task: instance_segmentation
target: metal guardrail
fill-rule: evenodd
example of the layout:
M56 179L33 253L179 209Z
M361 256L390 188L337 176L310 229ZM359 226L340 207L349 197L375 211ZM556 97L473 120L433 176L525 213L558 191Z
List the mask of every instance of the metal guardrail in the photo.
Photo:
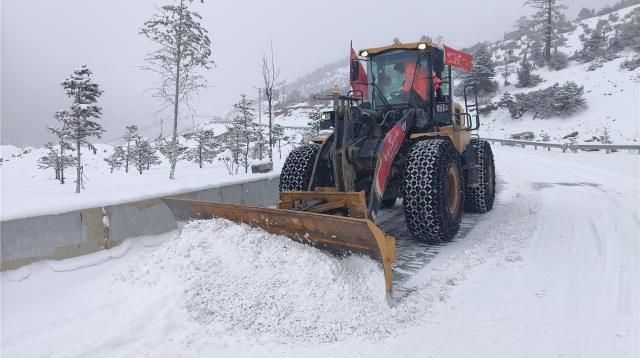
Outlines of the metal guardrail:
M527 146L533 146L535 150L539 147L546 148L549 152L551 148L557 148L562 149L563 152L570 150L576 154L578 150L593 151L605 150L608 155L613 150L637 150L640 155L640 145L628 145L606 144L587 144L561 143L538 142L504 139L482 138L484 140L489 141L493 144L496 142L500 143L502 146L506 144L513 147L516 146L521 146L524 148Z

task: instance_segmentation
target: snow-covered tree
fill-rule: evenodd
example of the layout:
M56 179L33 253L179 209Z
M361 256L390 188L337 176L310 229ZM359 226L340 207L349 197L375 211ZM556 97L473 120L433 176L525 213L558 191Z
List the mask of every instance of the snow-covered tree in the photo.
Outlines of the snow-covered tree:
M541 137L543 142L549 142L550 140L550 135L543 130L541 130L541 132L540 137Z
M568 117L580 109L586 107L586 101L584 98L584 90L583 86L578 86L573 81L569 81L561 86L557 83L550 87L525 93L517 93L513 96L506 91L498 103L499 107L508 109L513 118L519 118L526 112L531 112L534 118L545 119L555 117Z
M275 142L277 142L278 145L279 159L282 159L282 148L281 144L282 140L286 140L285 137L284 132L284 128L281 124L277 124L273 126L272 137Z
M493 55L488 45L481 42L478 46L474 54L474 57L472 71L464 75L460 85L457 88L457 94L461 94L465 85L472 83L476 83L476 87L479 97L489 97L493 95L498 88L498 82L493 80L496 74L495 69L495 64L492 57Z
M533 70L531 62L527 59L527 54L525 53L518 69L517 74L517 80L516 87L523 88L521 87L527 88L534 87L541 82L542 82L542 78L538 75L532 73Z
M130 126L126 126L126 131L124 135L124 139L127 143L125 155L125 172L129 173L128 172L130 159L131 159L131 143L135 141L141 137L137 134L138 128L136 124Z
M257 125L254 120L253 108L250 107L251 102L246 99L246 95L242 93L240 102L233 105L239 112L237 116L233 119L232 130L235 134L236 144L240 146L236 159L236 163L239 164L245 168L245 173L248 173L248 168L250 165L249 157L251 144L256 138Z
M173 111L173 132L171 144L173 148L170 152L174 154L170 159L170 179L174 179L175 169L179 151L175 148L179 145L177 132L178 120L182 105L190 110L192 97L208 85L205 78L196 71L200 68L209 69L215 62L208 60L211 54L210 43L207 32L198 21L201 17L198 13L190 11L183 0L179 0L179 6L168 5L158 8L160 14L153 15L152 19L146 22L141 33L158 45L158 49L145 57L147 65L141 68L155 72L160 78L153 96L161 102L163 107L160 111L170 107Z
M603 135L599 137L602 144L613 144L613 142L611 139L610 134L607 128L606 126L604 129Z
M110 166L110 171L112 174L114 169L120 169L124 165L125 159L127 155L123 147L121 146L116 146L113 153L107 157L102 159Z
M65 169L68 168L74 167L76 163L76 159L71 155L66 154L67 151L73 151L76 149L67 140L66 132L60 128L55 128L47 126L47 131L48 131L54 134L58 137L59 153L57 156L57 169L58 175L55 179L59 179L61 184L65 184ZM69 114L68 111L59 111L54 114L54 118L58 119L58 120L63 123L68 119L66 118Z
M186 159L186 154L189 149L187 146L182 144L178 141L174 145L172 141L164 139L158 143L158 149L163 156L170 160L174 159L178 161ZM176 149L174 153L174 148Z
M201 128L198 128L184 134L183 135L184 139L193 140L196 142L196 146L189 149L186 153L186 158L194 163L197 163L201 169L206 161L207 162L211 163L220 152L219 148L220 146L219 142L215 139L214 131L210 129L206 130Z
M566 68L568 65L568 57L565 53L561 52L556 48L555 48L553 54L552 52L551 60L549 64L549 68L557 71Z
M541 28L544 35L544 58L546 63L550 63L552 43L558 27L558 21L561 17L563 11L568 6L556 4L556 3L563 0L527 0L524 4L532 7L537 10L535 14L532 15L530 25L534 28Z
M533 42L529 45L529 59L535 67L541 68L545 66L545 60L543 50L542 42L539 38L535 38Z
M520 118L522 114L521 108L518 105L516 101L512 95L508 92L504 92L497 104L501 108L505 108L509 111L512 118Z
M590 9L583 7L580 11L576 19L576 21L579 21L590 18L595 16L595 9L588 10Z
M69 97L73 99L70 111L64 110L58 111L54 117L62 122L62 128L50 129L57 131L59 135L75 145L76 155L76 162L75 164L77 172L76 185L76 193L80 193L81 188L83 188L82 176L81 147L85 145L96 154L96 148L87 141L91 137L95 137L100 138L105 131L101 125L90 119L95 118L100 118L102 109L95 104L103 92L99 89L99 85L93 82L90 77L92 73L85 64L81 68L74 70L70 77L64 80L61 84Z
M604 56L606 49L606 39L603 27L596 27L596 29L580 35L580 40L583 46L580 52L580 60L584 62L589 62Z
M258 125L255 130L254 134L254 138L253 146L251 150L251 159L263 160L268 154L268 133L265 133L265 127ZM277 132L278 123L272 127L272 139L274 142L277 141Z
M58 151L54 147L53 142L48 142L43 146L50 151L44 156L38 159L38 169L44 169L53 168L55 172L55 179L58 180L60 179L60 174L58 158Z
M144 170L149 170L151 165L156 165L161 163L156 153L156 149L150 144L148 138L143 138L137 137L134 144L131 149L132 159L133 164L140 174L142 174Z
M320 136L320 129L321 113L320 109L316 107L313 111L309 113L308 117L309 121L303 135L303 140L306 140L310 138Z

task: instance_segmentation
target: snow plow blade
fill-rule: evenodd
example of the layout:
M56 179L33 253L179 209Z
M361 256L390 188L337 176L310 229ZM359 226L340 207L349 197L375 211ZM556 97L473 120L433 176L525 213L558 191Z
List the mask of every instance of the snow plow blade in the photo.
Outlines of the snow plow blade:
M177 221L185 221L217 217L263 229L271 234L284 235L296 241L307 244L337 256L344 256L354 254L359 254L368 256L382 263L385 277L387 298L391 298L392 290L392 272L391 265L396 259L395 241L394 237L385 235L374 223L367 219L360 219L348 217L297 211L250 206L189 200L168 197L161 199L169 208Z

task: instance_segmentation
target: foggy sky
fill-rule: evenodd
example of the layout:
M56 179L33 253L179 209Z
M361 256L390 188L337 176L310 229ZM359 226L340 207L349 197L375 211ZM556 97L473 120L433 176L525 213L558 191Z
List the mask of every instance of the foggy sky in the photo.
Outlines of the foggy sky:
M348 57L350 40L356 49L389 45L396 36L403 42L418 41L423 34L432 37L443 36L445 44L455 48L469 46L480 41L501 39L519 16L532 14L532 8L522 7L524 0L495 0L491 1L461 0L437 1L402 0L386 1L338 0L308 1L294 0L226 2L207 0L202 4L197 0L190 5L191 10L202 14L202 26L208 30L212 45L212 58L218 66L203 73L212 87L201 92L194 117L181 120L180 127L204 121L212 115L224 116L243 93L254 99L261 84L261 50L268 54L272 40L275 65L282 66L280 80L293 81L318 67ZM143 91L153 87L155 78L151 73L140 71L145 55L154 50L154 45L138 32L155 11L154 5L176 4L170 0L2 0L1 85L1 144L41 146L56 137L45 132L45 125L59 126L53 118L54 111L69 107L71 103L60 84L74 69L87 65L93 72L92 78L105 92L97 103L103 108L103 116L98 121L107 131L100 142L105 142L121 137L126 125L136 124L142 128L153 124L161 118L170 118L170 112L153 115L161 106ZM602 0L566 0L568 19L574 19L582 7L599 9L608 2ZM143 132L144 136L157 137L161 128L156 125ZM170 129L169 121L165 121L163 132L168 133Z

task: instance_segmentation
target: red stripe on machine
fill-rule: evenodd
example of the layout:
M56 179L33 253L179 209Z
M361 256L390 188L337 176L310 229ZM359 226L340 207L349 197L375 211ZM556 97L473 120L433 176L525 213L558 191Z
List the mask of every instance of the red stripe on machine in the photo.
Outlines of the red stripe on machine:
M403 142L405 137L405 132L403 127L403 123L399 123L386 134L384 141L384 146L381 157L381 163L376 180L377 182L377 189L381 195L384 191L384 187L391 165L396 154Z

